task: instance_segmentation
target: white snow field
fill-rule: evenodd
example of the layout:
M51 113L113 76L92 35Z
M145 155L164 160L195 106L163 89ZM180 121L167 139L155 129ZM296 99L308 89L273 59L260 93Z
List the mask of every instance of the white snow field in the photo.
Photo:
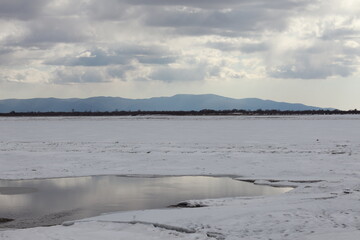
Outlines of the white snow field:
M323 240L337 239L356 240L360 238L360 116L300 116L278 117L177 117L156 116L150 117L44 118L0 118L0 179L25 179L72 176L105 175L233 175L240 179L253 180L257 183L285 186L297 186L294 190L280 195L268 197L244 197L221 199L193 200L209 206L204 208L164 209L111 213L58 226L33 228L20 230L12 229L0 231L0 239L91 239L228 239L260 239Z

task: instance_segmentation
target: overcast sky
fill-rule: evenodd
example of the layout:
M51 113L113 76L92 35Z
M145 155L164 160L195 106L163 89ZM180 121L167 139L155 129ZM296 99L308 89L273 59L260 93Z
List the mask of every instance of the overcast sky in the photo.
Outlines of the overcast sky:
M0 99L13 98L56 97L60 98L102 96L118 96L132 98L144 98L158 96L169 96L179 93L191 93L195 94L212 93L235 98L253 97L344 109L360 108L360 80L359 76L360 44L360 5L359 0L167 0L0 0Z

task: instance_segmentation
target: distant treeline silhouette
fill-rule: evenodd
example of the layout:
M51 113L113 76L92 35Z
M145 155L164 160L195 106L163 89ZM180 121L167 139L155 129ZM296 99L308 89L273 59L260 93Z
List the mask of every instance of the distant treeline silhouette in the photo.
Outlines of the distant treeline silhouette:
M275 110L262 110L260 109L252 111L250 110L240 110L236 109L230 110L218 110L204 109L199 111L132 111L106 111L102 112L98 111L83 111L79 112L74 110L70 112L18 112L12 111L8 113L0 113L0 117L39 117L74 116L135 116L158 115L181 116L201 116L232 115L250 115L248 116L256 115L261 116L284 115L335 115L358 114L360 113L357 109L344 111L342 110L309 110L295 111L289 110L285 111Z

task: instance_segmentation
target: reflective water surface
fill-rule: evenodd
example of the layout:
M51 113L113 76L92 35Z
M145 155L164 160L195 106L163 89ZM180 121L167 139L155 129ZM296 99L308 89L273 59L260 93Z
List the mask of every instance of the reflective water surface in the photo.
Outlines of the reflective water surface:
M268 186L261 186L239 181L226 177L187 176L175 177L158 177L154 178L146 177L93 176L89 177L64 178L32 180L0 180L0 218L7 218L14 219L14 221L0 224L0 227L21 228L59 224L65 221L94 216L107 212L163 208L187 200L232 197L269 195L280 194L292 189L290 188L276 188Z

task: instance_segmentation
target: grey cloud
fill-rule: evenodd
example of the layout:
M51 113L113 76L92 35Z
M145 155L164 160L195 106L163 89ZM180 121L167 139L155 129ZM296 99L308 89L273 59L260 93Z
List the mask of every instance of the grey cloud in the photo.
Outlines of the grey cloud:
M220 75L221 70L220 66L209 64L205 62L201 62L191 67L187 67L175 68L168 66L162 66L154 70L148 77L152 80L157 80L167 82L171 82L202 81L209 77L216 77Z
M255 6L259 7L274 8L280 9L284 8L287 9L293 7L299 7L303 6L307 4L316 2L317 1L303 0L252 0L253 1L245 0L221 0L223 1L215 0L209 0L205 1L201 0L154 0L150 1L146 0L125 0L128 4L133 5L141 5L164 6L184 6L197 8L208 9L213 9L239 7Z
M0 48L0 57L2 55L6 55L10 53L14 52L14 50L10 48L5 48L7 47L3 48Z
M27 33L20 39L16 37L9 38L8 44L27 46L46 46L58 43L71 43L91 41L94 37L89 29L92 21L116 20L139 21L145 26L164 27L174 33L184 35L219 35L231 37L250 35L255 37L263 29L280 30L285 28L287 24L286 20L289 15L293 14L293 10L309 5L309 0L255 0L251 1L243 0L208 1L196 0L174 0L170 1L166 0L117 0L97 1L93 0L85 1L80 1L76 3L68 2L55 4L51 1L39 0L16 0L10 1L0 0L0 12L6 17L6 13L33 18L26 25ZM195 7L201 10L191 10Z
M246 44L242 44L240 48L241 51L245 53L246 53L263 52L269 49L269 46L265 43L250 43Z
M177 58L178 57L172 56L138 56L137 58L140 63L147 64L154 64L165 65L176 62Z
M250 53L263 52L269 49L269 46L265 43L264 42L258 43L249 43L237 44L229 42L224 42L218 41L220 42L209 42L205 45L208 47L216 49L227 52L236 51L240 51L244 53Z
M345 28L338 28L336 29L326 29L326 31L322 34L321 39L326 40L332 41L336 39L338 39L351 38L355 36L355 37L359 35L359 31L353 30L355 29Z
M340 76L345 77L349 76L356 70L352 67L345 66L340 64L324 64L320 66L313 66L306 62L302 62L302 64L278 66L274 71L274 69L270 71L270 76L276 78L282 78L305 79L325 79L332 76Z
M116 54L112 55L100 49L96 49L91 51L86 51L90 54L87 56L72 56L66 57L50 60L45 62L45 64L52 65L75 66L103 66L115 64L124 64L128 63L130 59L128 59L126 55Z
M136 69L134 66L130 65L120 65L122 66L117 66L109 67L106 69L106 73L109 77L119 79L123 81L125 81L127 80L127 76L126 75L128 71L134 70Z
M7 46L1 46L0 44L0 67L3 66L10 66L12 67L22 65L31 65L33 60L32 57L36 58L31 53L31 51L27 51L27 49L20 48Z
M220 42L208 42L206 45L207 47L217 49L221 51L228 52L234 51L238 51L239 49L239 44L236 44L227 42L223 42L219 41Z
M61 58L53 59L45 62L45 64L52 65L75 66L96 66L119 65L124 65L129 64L132 60L136 60L141 63L148 64L168 64L176 61L176 58L168 55L170 53L166 50L155 46L151 47L137 46L126 46L116 49L107 49L107 50L96 48L92 50L89 50L83 53L78 56L69 56Z
M52 82L58 84L80 83L90 83L107 82L109 81L103 71L99 71L98 69L93 69L89 68L85 69L67 68L63 69L59 69L54 71L53 73L53 77Z
M114 19L119 20L124 20L130 17L134 17L135 16L131 15L131 10L130 6L123 1L115 0L99 1L95 0L87 3L86 9L85 11L88 16L93 19L112 20Z
M286 31L291 18L313 16L323 10L325 17L335 13L329 13L322 9L311 11L305 9L318 1L305 0L206 0L108 0L104 1L90 0L67 1L39 0L0 0L0 24L6 23L6 33L0 35L0 66L16 64L21 67L32 64L35 58L37 65L40 61L49 68L61 67L53 73L55 83L67 83L103 82L113 78L125 80L128 72L134 70L134 65L142 67L144 71L138 76L145 76L148 71L152 72L147 79L170 82L177 81L203 80L210 76L220 75L221 69L209 67L195 61L192 67L181 66L185 57L160 47L150 46L150 42L165 44L169 42L180 43L173 49L181 49L182 42L187 41L186 46L192 47L189 39L180 37L187 36L197 36L216 35L221 37L207 36L209 42L203 46L198 45L204 38L193 45L195 51L201 51L203 47L215 48L225 52L237 51L243 55L255 53L257 57L263 58L268 68L268 75L277 78L325 78L333 76L350 76L356 71L360 49L345 47L345 40L358 38L359 33L350 20L359 18L349 16L349 25L346 21L341 27L331 23L326 23L321 26L322 36L311 33L306 35L306 42L322 42L309 48L293 49L284 54L284 59L276 59L277 63L266 62L267 56L278 49L280 56L286 47L272 45L271 37L288 36ZM76 52L67 56L48 59L47 56L54 56L53 50L59 52L63 49ZM173 62L178 62L177 68L170 67ZM147 34L152 34L153 29L155 34L146 39ZM244 43L246 38L246 42L253 39L253 43ZM294 42L301 41L300 36ZM121 47L117 41L124 43ZM80 52L88 48L88 52ZM236 72L240 69L230 69ZM328 45L322 46L327 41ZM159 38L165 36L164 40ZM149 45L145 45L148 40Z
M342 53L343 53L340 57L343 62L347 61L352 64L353 64L353 60L357 57L360 56L360 47L353 48L347 47L343 47L342 49Z
M197 36L216 35L226 37L234 38L239 37L240 33L232 30L227 29L215 28L209 28L196 26L192 26L187 26L173 28L169 28L168 30L170 34L182 35L187 36ZM247 32L243 31L242 33L241 31L241 36L252 36L256 33L248 31Z
M87 23L77 18L65 18L50 17L43 19L32 22L28 24L28 31L19 39L8 39L8 45L33 46L43 46L52 45L58 43L68 43L85 42L90 38L90 33L88 32Z
M351 75L356 71L357 55L356 51L346 56L338 57L346 51L346 48L336 48L336 46L324 44L320 42L314 46L304 49L302 48L298 49L293 53L288 54L293 56L289 59L287 59L287 63L269 68L268 73L271 77L278 78L286 78L309 79L325 79L329 77L336 76L346 77Z
M185 81L199 81L204 80L205 76L206 76L206 72L204 68L179 68L163 67L161 68L156 70L148 77L152 80L157 80L166 82Z
M139 5L168 6L189 6L193 7L212 8L222 6L234 6L232 5L237 4L244 1L240 0L225 0L221 1L213 0L204 1L200 0L154 0L150 1L144 0L125 0L128 4L135 5Z
M52 72L52 77L51 82L58 84L70 84L89 83L93 83L110 82L116 80L125 81L129 80L128 79L127 73L136 69L136 67L131 65L119 65L115 66L93 67L74 66L70 67L63 67L59 68Z
M13 54L15 51L14 49L6 47L0 47L0 65L8 65L12 64L13 60Z
M284 29L287 25L287 21L286 20L291 11L289 10L285 11L276 9L269 10L269 9L250 7L243 7L239 8L233 9L231 11L211 10L206 10L197 12L185 11L179 11L175 9L168 10L158 9L154 9L151 14L147 14L144 21L146 24L155 27L164 27L172 29L175 33L191 35L201 35L199 34L209 35L239 36L255 34L259 31L267 29L276 31Z
M10 31L8 31L3 39L1 39L4 46L11 46L29 48L35 47L44 48L48 48L58 43L75 43L84 42L92 38L89 28L89 23L86 17L82 16L81 13L74 14L70 9L77 4L67 5L66 2L50 0L0 0L0 18L5 19L7 25L12 27Z
M7 19L14 19L27 20L38 17L49 2L50 1L44 0L0 0L0 18Z
M139 21L146 26L159 27L165 27L177 34L188 35L213 35L234 36L256 34L256 31L266 29L277 30L281 30L285 28L287 24L287 18L294 15L296 11L298 11L317 1L303 0L255 0L251 1L245 0L223 0L225 1L211 0L206 1L200 0L115 0L110 0L101 2L93 0L87 3L85 13L91 18L105 20L113 20L118 21L127 20Z

